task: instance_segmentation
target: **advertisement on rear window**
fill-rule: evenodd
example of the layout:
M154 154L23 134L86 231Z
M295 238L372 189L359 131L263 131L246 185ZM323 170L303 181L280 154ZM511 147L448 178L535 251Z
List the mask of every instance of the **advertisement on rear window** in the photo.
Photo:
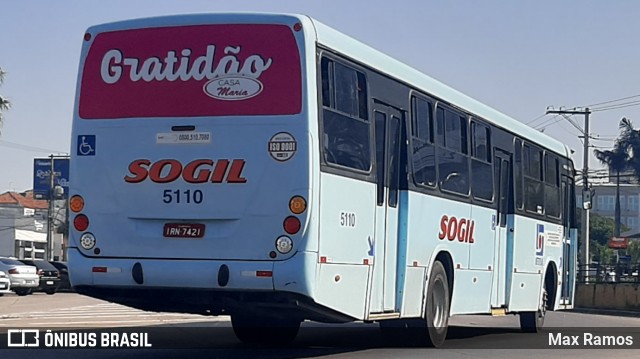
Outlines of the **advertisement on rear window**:
M92 42L83 66L79 104L79 116L84 119L110 119L140 117L217 116L248 115L288 115L300 113L302 97L301 68L299 51L291 28L285 25L250 24L208 25L150 28L107 32L85 35L85 41Z

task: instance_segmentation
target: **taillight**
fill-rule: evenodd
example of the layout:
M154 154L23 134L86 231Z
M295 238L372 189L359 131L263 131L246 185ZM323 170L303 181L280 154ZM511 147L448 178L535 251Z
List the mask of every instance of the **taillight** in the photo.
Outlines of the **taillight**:
M17 270L19 269L12 268L14 269L9 269L8 272L10 274L19 274L21 273Z
M42 276L44 275L44 271L42 269L38 269L37 274L38 276Z
M300 230L301 226L300 220L296 217L292 216L288 216L284 221L283 226L285 231L289 234L295 234Z
M89 224L89 220L87 216L83 214L80 214L75 217L73 222L74 224L74 228L79 231L84 231L88 228Z

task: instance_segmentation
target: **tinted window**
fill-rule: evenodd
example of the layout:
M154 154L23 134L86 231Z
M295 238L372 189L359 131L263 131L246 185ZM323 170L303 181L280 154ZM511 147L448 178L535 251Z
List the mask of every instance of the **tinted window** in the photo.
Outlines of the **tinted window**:
M472 154L473 158L487 162L491 163L491 156L490 152L491 146L490 138L489 127L483 124L474 121L472 124Z
M544 214L544 203L545 199L544 192L544 184L542 181L542 150L540 149L525 143L523 153L524 175L525 209L528 211L540 214Z
M442 107L438 107L436 114L437 144L439 145L438 154L438 179L441 189L465 195L469 195L469 161L466 155L467 151L467 129L465 116L448 108Z
M473 120L471 126L472 152L471 168L473 181L471 187L472 195L476 198L491 201L493 200L494 185L493 184L493 172L491 162L491 145L489 127Z
M411 121L412 127L411 131L412 135L412 151L413 175L415 183L425 185L434 186L436 182L435 151L435 147L433 143L433 110L432 103L420 98L412 97L412 108Z
M322 94L323 114L322 120L323 130L323 140L324 157L326 162L358 170L366 171L370 170L370 126L368 120L366 85L364 74L350 67L324 57L321 61Z
M524 201L523 196L523 192L522 161L522 141L516 138L515 143L514 154L515 160L515 164L514 168L515 172L515 189L516 207L522 210Z
M437 121L438 141L438 145L454 151L466 154L467 152L467 129L465 116L446 108L439 107L437 111Z
M559 185L560 181L559 174L559 162L558 157L552 154L546 153L544 157L545 161L545 211L548 216L555 218L561 218L561 194Z

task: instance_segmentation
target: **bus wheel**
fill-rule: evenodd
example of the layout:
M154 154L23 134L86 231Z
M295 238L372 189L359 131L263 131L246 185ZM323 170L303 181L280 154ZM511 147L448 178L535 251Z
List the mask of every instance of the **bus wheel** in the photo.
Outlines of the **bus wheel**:
M234 333L239 340L244 343L249 344L278 345L288 344L294 340L298 333L301 322L298 320L284 320L267 317L236 314L231 316L231 321Z
M547 291L544 287L539 307L536 312L523 312L519 314L520 323L521 331L529 333L537 333L541 331L543 326L546 313L547 305Z
M446 271L440 261L435 261L428 283L425 311L425 318L427 326L427 344L434 347L440 347L445 341L448 329L448 323L450 307L450 297L449 288Z

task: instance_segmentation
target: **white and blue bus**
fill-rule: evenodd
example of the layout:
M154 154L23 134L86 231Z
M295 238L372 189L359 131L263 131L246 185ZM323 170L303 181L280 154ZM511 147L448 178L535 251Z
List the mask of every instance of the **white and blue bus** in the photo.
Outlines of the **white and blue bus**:
M425 343L438 346L445 340L449 316L476 313L494 315L519 314L522 330L536 332L542 325L546 311L573 307L576 252L574 169L567 146L307 16L278 14L201 14L141 19L93 26L84 34L73 123L70 192L71 227L68 257L73 287L80 293L147 310L231 316L234 331L241 341L293 341L303 320L338 323L354 321L379 322L382 329L419 325Z

